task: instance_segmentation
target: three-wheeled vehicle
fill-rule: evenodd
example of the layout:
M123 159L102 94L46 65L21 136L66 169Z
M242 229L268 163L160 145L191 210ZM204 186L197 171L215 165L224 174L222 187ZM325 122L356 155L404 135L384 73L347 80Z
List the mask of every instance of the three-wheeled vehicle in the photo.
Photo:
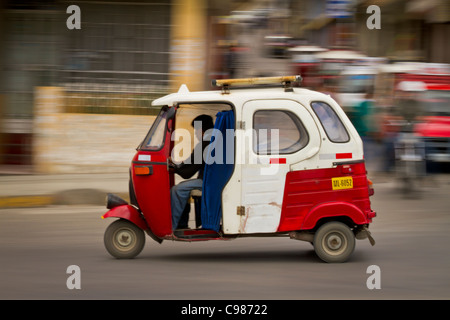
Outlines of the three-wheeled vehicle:
M132 160L130 171L130 204L114 195L108 195L106 208L110 209L101 218L119 218L106 229L104 240L107 251L116 258L133 258L143 250L146 233L159 244L164 240L186 241L227 240L245 237L276 237L283 236L312 243L317 255L325 262L342 262L347 260L355 249L355 239L366 239L375 244L368 228L376 214L372 209L369 197L374 193L371 181L367 178L361 139L344 112L330 96L294 86L301 80L299 76L221 80L212 81L221 91L190 92L183 84L178 92L155 100L154 105L161 106L161 110ZM182 152L177 142L188 139L176 136L199 114L210 114L216 119L210 136L211 142L203 154L205 161L202 188L194 195L195 227L184 229L172 228L170 188L180 179L170 169L170 160L177 156L186 158L191 150Z

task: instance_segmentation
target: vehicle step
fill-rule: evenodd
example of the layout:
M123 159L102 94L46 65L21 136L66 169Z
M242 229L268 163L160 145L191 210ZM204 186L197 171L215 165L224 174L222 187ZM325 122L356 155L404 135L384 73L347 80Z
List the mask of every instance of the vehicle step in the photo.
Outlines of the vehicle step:
M213 238L217 238L221 237L220 234L212 230L200 229L179 229L174 231L174 235L178 238L187 239L196 239Z

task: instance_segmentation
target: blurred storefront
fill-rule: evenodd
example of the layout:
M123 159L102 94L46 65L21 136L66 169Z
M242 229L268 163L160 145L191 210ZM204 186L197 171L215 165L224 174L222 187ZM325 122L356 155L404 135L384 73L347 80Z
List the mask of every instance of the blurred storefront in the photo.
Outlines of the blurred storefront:
M42 128L36 104L43 99L43 92L58 92L50 101L59 101L58 112L67 115L136 115L153 116L157 111L150 106L153 99L169 92L183 83L187 83L194 89L203 89L206 78L208 35L206 25L209 13L207 0L175 0L171 1L143 0L126 1L106 0L95 1L81 0L74 3L60 0L12 0L4 2L0 10L0 39L2 44L0 53L0 170L11 172L33 172L36 166L36 146L41 145L44 134L35 128ZM68 29L66 22L73 12L66 12L68 6L74 4L80 8L81 29ZM75 154L83 149L81 144L65 150ZM82 134L89 137L89 128L81 127ZM110 132L112 140L121 132ZM68 136L63 132L53 132L53 135ZM45 91L39 88L59 88ZM141 137L134 137L135 144Z
M450 2L445 0L432 0L428 1L418 0L367 0L358 4L355 16L356 22L356 33L358 37L357 47L370 56L383 56L395 61L419 61L439 63L450 63L450 46L447 40L450 29ZM366 23L368 16L366 10L369 5L378 5L381 12L381 29L367 29Z
M157 111L150 106L154 98L178 89L182 83L187 83L190 90L210 89L210 79L239 76L245 73L266 74L269 64L280 72L285 72L289 59L273 59L255 51L267 46L259 45L259 39L281 35L290 41L281 48L285 51L299 44L319 47L324 50L343 49L356 51L368 57L382 57L392 61L414 61L450 63L450 44L447 40L450 29L450 2L446 0L281 0L134 0L130 2L121 0L79 0L73 3L61 0L6 0L0 10L0 170L6 166L32 172L36 166L35 145L42 145L42 135L35 130L40 126L36 105L38 101L58 101L61 105L58 112L68 115L111 115L108 119L123 122L112 115L140 116L153 116ZM79 6L81 13L81 29L67 29L66 22L71 14L65 11L72 4ZM379 6L381 13L381 29L368 29L366 22L370 15L366 11L369 5ZM111 141L122 132L111 132ZM84 146L75 146L74 153ZM52 91L52 97L44 96Z
M60 39L57 35L57 21L60 16L49 1L39 6L22 1L10 1L1 9L2 25L0 30L2 43L1 50L1 86L0 131L1 137L0 141L1 163L8 165L21 165L29 168L32 163L32 129L33 107L33 88L38 85L48 85L55 81L59 58L58 49Z
M447 40L450 29L450 2L446 0L433 0L427 1L417 0L309 0L307 1L292 1L291 6L291 14L290 23L292 36L304 40L307 44L330 48L346 48L360 51L368 56L377 57L386 57L393 60L423 61L441 63L450 63L450 46ZM373 4L380 8L380 29L369 29L366 22L372 13L367 13L367 8Z

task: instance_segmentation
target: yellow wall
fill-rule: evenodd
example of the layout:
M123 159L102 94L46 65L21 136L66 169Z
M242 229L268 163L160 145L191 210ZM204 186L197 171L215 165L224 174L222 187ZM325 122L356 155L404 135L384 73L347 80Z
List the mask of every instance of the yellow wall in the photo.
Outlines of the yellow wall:
M181 84L186 84L191 91L205 90L205 80L207 51L206 40L206 21L207 17L206 6L206 0L173 0L172 12L171 51L171 62L170 67L172 86L171 91L177 91Z

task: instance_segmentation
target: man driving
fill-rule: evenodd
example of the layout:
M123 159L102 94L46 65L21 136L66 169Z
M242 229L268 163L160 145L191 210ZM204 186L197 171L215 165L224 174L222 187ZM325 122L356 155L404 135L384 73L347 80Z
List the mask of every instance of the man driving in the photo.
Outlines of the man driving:
M210 144L210 139L205 138L205 134L207 130L214 128L213 117L203 114L196 117L190 124L197 130L201 130L200 142L195 146L189 158L178 165L171 163L171 167L175 173L179 175L184 179L189 179L198 172L197 178L180 182L179 184L175 185L171 188L172 225L173 230L179 228L180 219L187 204L190 196L190 192L194 189L202 190L203 176L205 161L203 156L205 148Z

